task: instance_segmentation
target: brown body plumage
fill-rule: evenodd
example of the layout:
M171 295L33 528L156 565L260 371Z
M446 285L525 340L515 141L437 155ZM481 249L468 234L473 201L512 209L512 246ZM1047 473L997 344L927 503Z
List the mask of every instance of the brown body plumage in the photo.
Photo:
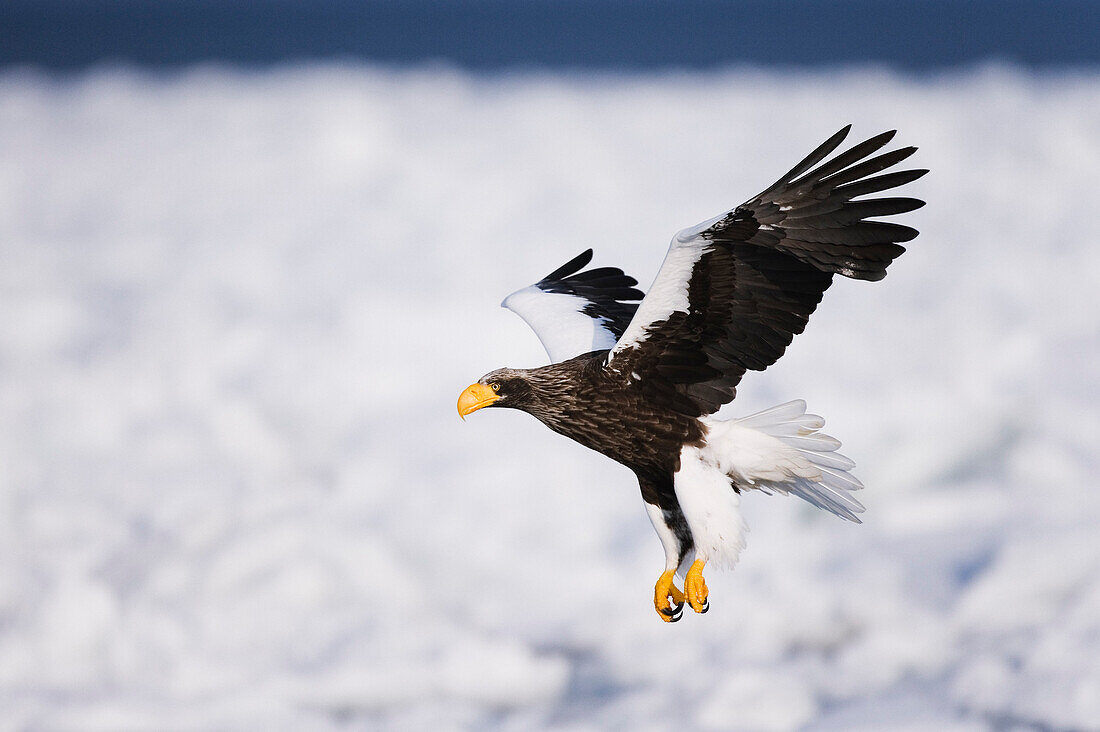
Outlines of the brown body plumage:
M670 409L652 398L643 382L605 368L608 351L595 351L564 361L533 369L502 369L486 375L479 382L499 384L502 401L495 406L507 406L527 412L555 431L630 468L639 477L645 501L669 508L676 506L671 480L679 465L679 454L684 444L701 444L705 429L698 419Z

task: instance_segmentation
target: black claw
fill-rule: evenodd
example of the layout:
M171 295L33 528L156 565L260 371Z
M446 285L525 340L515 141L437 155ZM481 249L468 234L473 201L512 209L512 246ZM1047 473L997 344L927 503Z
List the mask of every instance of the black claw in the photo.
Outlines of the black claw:
M709 610L709 597L708 599L704 601L704 604L702 609L699 614L704 614L708 612Z
M682 616L682 612L684 603L676 603L673 607L663 608L659 611L664 615L670 619L670 622L677 622Z

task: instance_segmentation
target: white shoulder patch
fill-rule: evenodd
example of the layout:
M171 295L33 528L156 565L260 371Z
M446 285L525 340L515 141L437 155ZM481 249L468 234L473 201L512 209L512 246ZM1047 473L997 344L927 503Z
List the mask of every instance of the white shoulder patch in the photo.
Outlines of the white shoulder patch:
M692 232L700 227L694 227L678 234L673 240L655 280L624 333L609 355L609 360L622 351L633 348L646 340L649 326L668 318L675 311L687 312L689 308L689 283L696 264L704 253L707 241L695 238Z
M510 294L502 303L503 307L516 313L532 328L547 352L552 362L559 362L595 350L610 349L615 345L616 337L602 318L594 318L582 311L589 302L578 296L561 293L547 293L533 285Z

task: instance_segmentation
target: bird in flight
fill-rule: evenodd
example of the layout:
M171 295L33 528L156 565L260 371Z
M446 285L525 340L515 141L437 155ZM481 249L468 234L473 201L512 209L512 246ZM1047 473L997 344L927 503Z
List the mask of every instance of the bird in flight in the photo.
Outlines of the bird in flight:
M550 428L630 468L636 474L647 513L663 546L666 562L654 589L654 609L666 623L680 620L685 602L698 614L710 609L704 566L733 567L743 549L745 529L739 510L739 495L748 490L794 495L852 522L864 508L852 494L863 486L851 473L855 463L837 452L841 442L819 431L825 421L807 412L804 401L792 401L740 419L720 420L711 415L734 398L737 385L747 370L763 370L776 361L807 322L835 275L877 282L918 232L912 228L875 219L916 210L925 203L910 197L871 196L916 180L928 170L886 171L916 152L913 146L879 154L896 132L879 134L825 161L845 140L851 125L838 131L769 188L736 208L676 234L647 296L634 287L638 282L616 267L585 268L593 258L590 248L531 286L509 295L502 304L527 322L543 344L553 363L534 369L503 368L488 373L461 393L457 406L461 417L488 406L525 410ZM683 576L683 591L676 586L676 575Z

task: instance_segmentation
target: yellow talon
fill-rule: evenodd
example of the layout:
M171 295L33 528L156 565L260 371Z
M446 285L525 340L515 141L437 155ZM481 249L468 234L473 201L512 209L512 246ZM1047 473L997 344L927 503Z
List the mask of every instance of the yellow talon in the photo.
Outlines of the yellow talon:
M662 620L666 622L675 622L680 619L683 604L686 599L684 595L674 584L674 570L667 570L659 578L655 586L654 595L654 606ZM669 601L670 597L676 608L671 607Z
M705 613L709 609L708 598L708 590L702 573L705 562L701 560L696 560L689 569L685 579L685 592L687 601L696 613Z

